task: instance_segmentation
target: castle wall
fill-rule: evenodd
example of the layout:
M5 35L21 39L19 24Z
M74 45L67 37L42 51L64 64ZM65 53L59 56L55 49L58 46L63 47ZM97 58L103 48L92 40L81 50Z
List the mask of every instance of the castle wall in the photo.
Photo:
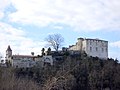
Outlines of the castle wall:
M75 46L70 46L69 50L77 50L77 45L73 45Z
M97 57L107 59L108 57L108 42L107 41L99 40L86 40L87 44L86 45L86 53L90 56L96 57L97 55Z
M75 44L77 45L73 45L73 46L69 48L69 50L78 51L85 51L86 52L88 56L92 56L94 57L98 56L96 57L107 59L108 57L108 41L101 40L97 39L87 39L79 38L77 43Z

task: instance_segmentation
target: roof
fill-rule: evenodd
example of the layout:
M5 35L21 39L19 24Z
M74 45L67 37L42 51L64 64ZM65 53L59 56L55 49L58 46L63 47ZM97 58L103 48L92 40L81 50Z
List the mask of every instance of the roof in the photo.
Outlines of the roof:
M86 38L88 39L84 39L86 40L90 40L101 41L107 42L109 41L102 40L97 38L95 39Z
M10 47L10 45L8 45L7 51L12 51Z
M99 41L103 41L107 42L109 41L98 39L99 38L94 39L88 38L78 38L79 41L79 39L86 40L92 40Z
M38 56L26 55L13 55L13 57L18 57L21 58L19 57L26 58L36 58Z

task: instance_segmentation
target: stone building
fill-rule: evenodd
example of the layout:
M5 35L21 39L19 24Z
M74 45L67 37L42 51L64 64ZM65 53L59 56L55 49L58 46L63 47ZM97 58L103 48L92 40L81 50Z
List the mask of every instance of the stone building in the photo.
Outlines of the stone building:
M11 45L9 45L6 51L6 63L7 61L10 65L11 64L12 67L25 68L27 68L35 66L35 60L37 57L38 56L34 56L33 52L32 55L12 55L12 50L10 46Z
M10 46L11 45L9 45L6 51L6 58L5 56L6 60L7 61L11 61L12 54L12 50Z
M25 67L23 68L27 68L34 67L36 65L35 58L38 58L36 56L28 55L12 55L11 63L13 67L21 68Z
M44 67L45 64L53 65L53 59L51 55L41 56L37 55L39 56L34 56L34 52L31 52L31 55L12 55L12 50L10 46L11 45L9 45L6 51L6 62L10 63L12 67L19 68L28 68L36 66L40 67Z
M85 51L88 56L98 57L103 59L107 59L108 57L108 41L97 39L82 38L78 38L78 40L76 44L76 45L69 46L69 49L67 50L72 51L82 51L80 52Z

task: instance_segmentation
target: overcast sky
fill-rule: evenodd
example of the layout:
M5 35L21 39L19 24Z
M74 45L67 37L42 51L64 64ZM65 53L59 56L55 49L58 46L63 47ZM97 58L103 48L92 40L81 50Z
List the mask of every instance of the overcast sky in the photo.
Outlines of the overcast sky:
M120 0L0 0L0 53L4 56L5 56L5 52L8 45L10 45L13 51L13 54L29 54L33 51L36 55L41 53L41 48L45 47L45 45L44 38L49 34L57 33L61 34L64 38L65 39L64 46L68 46L76 43L77 39L77 38L81 37L86 38L97 38L109 41L109 57L116 58L120 59L120 54L119 56L120 50Z

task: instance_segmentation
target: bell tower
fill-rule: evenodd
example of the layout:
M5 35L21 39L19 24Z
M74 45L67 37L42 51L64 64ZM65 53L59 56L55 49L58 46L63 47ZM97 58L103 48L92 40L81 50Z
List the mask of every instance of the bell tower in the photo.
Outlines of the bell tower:
M6 51L6 60L8 60L9 61L12 56L12 51L10 47L10 45L8 45L8 47Z

